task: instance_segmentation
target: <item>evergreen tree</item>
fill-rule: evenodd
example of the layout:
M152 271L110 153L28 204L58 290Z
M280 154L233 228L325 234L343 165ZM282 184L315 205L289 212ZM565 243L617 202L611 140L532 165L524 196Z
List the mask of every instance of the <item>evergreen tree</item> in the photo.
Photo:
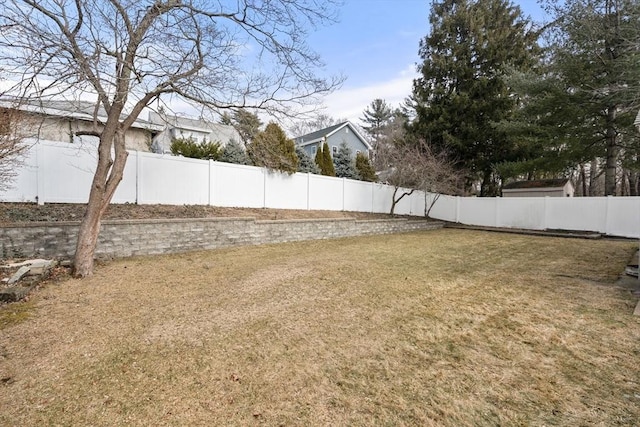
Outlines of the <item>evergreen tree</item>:
M256 114L244 109L237 109L231 117L223 115L221 122L224 124L231 124L237 131L240 135L245 145L250 144L260 131L260 129L263 124L262 122Z
M302 147L297 146L295 151L299 161L298 166L298 172L307 173L320 174L320 169L315 162L307 153Z
M324 167L323 145L319 145L316 151L314 161L320 171L321 174L325 174L323 172L325 168Z
M336 176L336 174L331 154L328 144L325 142L322 149L322 162L320 165L322 175L331 176Z
M531 30L531 23L524 18L519 8L506 0L445 0L432 3L430 16L431 32L421 41L419 53L423 61L420 67L421 78L414 80L412 103L416 109L416 118L410 128L416 139L424 139L436 153L445 152L457 161L458 167L471 173L467 178L469 185L479 177L481 181L481 195L493 195L497 193L495 186L494 164L512 160L514 141L493 125L509 116L514 108L514 101L503 76L508 68L526 69L536 63L537 43L537 34Z
M264 131L258 133L255 137L252 143L248 145L247 151L254 165L263 167L288 173L293 173L297 171L298 165L298 159L295 152L295 145L293 140L289 139L279 125L272 122L267 125Z
M369 106L364 111L361 120L363 123L363 127L370 136L377 142L386 125L392 118L393 112L385 100L378 98L373 100Z
M204 141L199 143L192 138L174 138L170 146L171 154L178 155L190 158L210 160L218 160L221 152L220 144L216 142L210 142Z
M219 122L224 125L233 126L233 121L231 115L227 112L225 111L221 116Z
M551 74L555 79L554 83L563 89L556 102L565 107L576 106L572 120L554 124L564 126L568 133L578 139L586 154L593 160L600 158L604 166L605 184L604 195L615 195L619 163L621 155L629 154L632 158L637 154L636 150L638 133L632 124L640 107L640 29L640 3L636 0L568 0L561 3L548 2L548 6L555 18L551 34Z
M361 180L369 182L377 182L378 179L374 169L367 155L363 153L357 153L356 158L355 165Z
M231 139L223 149L219 159L218 160L222 162L244 165L252 165L251 161L244 148L235 140Z
M355 160L352 155L352 149L343 141L340 145L336 154L333 159L333 162L335 170L335 176L352 179L359 179L359 175L356 167Z

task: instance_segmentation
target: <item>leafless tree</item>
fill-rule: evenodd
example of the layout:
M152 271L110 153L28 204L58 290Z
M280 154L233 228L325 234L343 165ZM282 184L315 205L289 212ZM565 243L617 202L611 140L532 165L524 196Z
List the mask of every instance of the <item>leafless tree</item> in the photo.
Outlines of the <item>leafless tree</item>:
M27 122L30 118L24 113L16 108L0 108L0 191L4 191L11 187L12 182L16 175L16 171L20 163L21 157L28 147L25 141L26 134L23 131Z
M432 208L437 201L441 194L461 194L464 174L454 168L452 163L445 154L435 154L426 142L420 141L416 143L397 143L379 144L375 159L376 169L381 171L379 174L380 180L394 187L390 214L393 215L397 205L404 197L412 195L415 191L420 190L425 193L425 208L424 215L428 217ZM431 195L429 201L427 195Z
M18 82L13 92L38 95L75 96L93 94L96 100L93 136L99 137L98 160L85 215L80 226L74 264L74 276L81 277L92 275L94 254L102 218L122 177L127 157L124 135L145 108L177 100L217 111L241 107L251 107L284 114L314 101L316 96L329 92L342 82L341 78L321 78L316 75L321 59L305 43L308 30L333 20L334 1L300 0L240 0L234 1L198 0L4 0L0 12L0 77ZM98 124L97 113L101 108L106 114L106 120Z

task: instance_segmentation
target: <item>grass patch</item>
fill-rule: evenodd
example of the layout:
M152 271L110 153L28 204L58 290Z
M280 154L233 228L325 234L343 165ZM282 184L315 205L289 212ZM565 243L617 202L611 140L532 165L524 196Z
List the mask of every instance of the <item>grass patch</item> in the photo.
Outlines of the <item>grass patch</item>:
M33 313L34 305L30 302L20 302L18 303L0 304L0 331L8 327L22 322L28 319Z
M10 378L0 394L0 425L432 425L633 425L640 417L640 320L631 315L636 301L630 293L613 285L636 246L628 242L558 239L456 230L440 230L432 232L262 246L116 261L100 267L92 279L54 283L33 298L36 310L32 318L1 331L0 377Z

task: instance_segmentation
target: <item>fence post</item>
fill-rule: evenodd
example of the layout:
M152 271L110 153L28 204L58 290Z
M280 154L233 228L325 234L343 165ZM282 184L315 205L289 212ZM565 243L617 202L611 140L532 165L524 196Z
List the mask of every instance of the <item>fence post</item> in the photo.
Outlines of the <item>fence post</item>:
M141 180L140 167L141 163L140 154L138 150L134 151L135 155L135 184L134 182L135 188L135 198L134 203L136 204L140 204L140 186L140 178Z
M548 211L547 213L548 207L548 200L549 196L545 196L543 200L543 213L542 222L541 227L542 225L542 230L547 230L548 226L547 225L547 219Z
M346 178L343 177L342 180L342 211L345 211L345 192L346 182Z
M494 217L495 227L500 227L500 211L499 213L500 205L500 197L496 196L495 199L495 213Z
M214 185L213 181L214 171L214 162L210 158L209 162L208 177L208 205L211 206L213 205L213 196L214 198L213 191Z
M310 195L311 189L310 181L311 179L311 173L309 172L307 172L307 198L306 204L307 210L310 210L310 203L311 193Z
M371 213L374 213L375 207L375 200L374 202L375 196L375 189L374 182L371 182Z
M605 207L604 222L604 232L605 234L609 234L610 230L609 224L611 216L610 213L612 197L614 197L610 195L606 197Z
M261 172L263 176L263 204L262 208L266 208L267 187L267 169L263 167L262 169L261 167Z
M456 196L456 204L455 221L456 223L460 223L460 196Z
M45 205L45 198L44 183L46 182L45 173L46 173L44 157L44 149L43 145L39 139L36 144L36 178L37 192L36 199L38 205Z

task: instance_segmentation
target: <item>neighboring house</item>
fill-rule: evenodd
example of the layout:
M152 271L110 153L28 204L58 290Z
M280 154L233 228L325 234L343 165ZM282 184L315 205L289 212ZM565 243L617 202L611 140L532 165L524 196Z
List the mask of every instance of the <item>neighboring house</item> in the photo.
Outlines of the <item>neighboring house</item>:
M640 132L640 111L639 111L634 122L634 123Z
M313 158L322 145L326 142L330 148L332 156L336 154L341 143L345 142L352 151L354 158L357 153L363 153L368 156L371 154L372 147L352 123L346 121L311 133L294 138L295 144L303 149Z
M151 112L149 113L149 121L158 126L162 126L162 131L154 136L151 146L151 150L156 153L170 153L171 142L175 138L191 138L196 142L201 143L206 140L208 142L216 142L223 146L231 140L238 142L242 141L241 137L237 131L233 126L210 122L200 119L195 119Z
M536 180L512 182L503 186L502 193L503 197L543 197L547 196L552 197L574 197L574 187L569 179L545 179L543 180Z
M0 100L0 108L15 109L28 113L28 118L24 122L27 129L23 130L25 136L44 140L68 142L72 143L77 142L76 133L94 129L94 114L96 106L95 102L83 101L50 100L37 98L20 100L5 98ZM153 135L163 128L141 119L135 121L125 136L126 149L137 151L149 151ZM100 107L97 112L98 129L106 120L106 112ZM83 136L81 140L86 141L96 138Z

